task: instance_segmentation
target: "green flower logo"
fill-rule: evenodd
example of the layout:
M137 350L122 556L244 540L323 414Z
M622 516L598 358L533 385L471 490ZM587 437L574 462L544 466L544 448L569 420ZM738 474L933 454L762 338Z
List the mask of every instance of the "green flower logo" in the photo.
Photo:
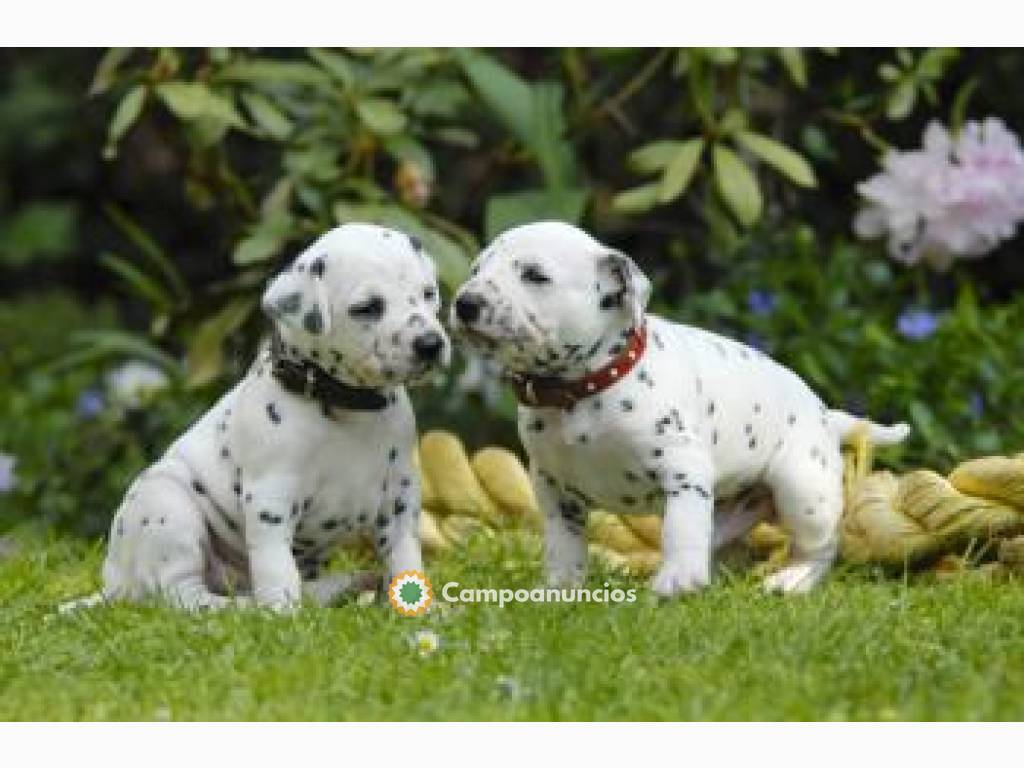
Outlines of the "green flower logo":
M401 572L394 577L388 588L388 598L394 609L404 616L418 616L426 612L433 600L433 589L425 574L411 570Z

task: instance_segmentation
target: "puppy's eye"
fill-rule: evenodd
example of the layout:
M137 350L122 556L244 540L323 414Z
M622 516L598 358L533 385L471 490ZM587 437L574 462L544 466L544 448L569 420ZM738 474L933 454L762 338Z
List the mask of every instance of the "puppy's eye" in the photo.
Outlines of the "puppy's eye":
M523 282L537 285L549 283L551 282L550 278L543 273L538 267L530 265L523 269L521 276Z
M349 308L349 314L354 318L362 320L378 320L383 316L385 307L384 301L381 297L375 296L364 301Z
M437 292L435 288L429 286L424 288L423 293L423 297L426 301L431 302L435 300L437 296Z

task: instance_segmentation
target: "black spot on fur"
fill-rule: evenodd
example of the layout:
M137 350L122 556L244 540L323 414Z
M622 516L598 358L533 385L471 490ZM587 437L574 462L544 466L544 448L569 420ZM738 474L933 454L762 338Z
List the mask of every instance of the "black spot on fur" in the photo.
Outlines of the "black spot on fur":
M396 447L392 447L389 452L388 458L389 462L394 463L397 459L398 452Z
M322 521L321 526L323 530L328 531L333 530L338 527L339 521L335 518L329 518Z
M281 424L281 417L274 403L271 402L266 405L266 410L268 417L272 423L277 424Z
M273 514L266 510L262 510L259 514L259 521L269 524L276 525L282 524L283 520L282 516Z
M407 234L408 239L413 249L418 253L422 252L423 247L420 239L416 236L411 234Z
M297 312L301 306L301 294L298 292L294 292L283 297L276 302L275 309L282 314L291 314Z
M314 308L306 313L303 318L303 326L308 333L315 335L320 334L323 329L323 319L318 308Z
M206 489L202 482L198 480L192 480L192 486L195 492L200 495L206 495Z
M376 523L378 527L383 528L387 526L389 521L387 516L383 514L379 514L376 519Z
M314 260L310 267L309 273L316 278L322 278L326 267L325 258L321 256Z

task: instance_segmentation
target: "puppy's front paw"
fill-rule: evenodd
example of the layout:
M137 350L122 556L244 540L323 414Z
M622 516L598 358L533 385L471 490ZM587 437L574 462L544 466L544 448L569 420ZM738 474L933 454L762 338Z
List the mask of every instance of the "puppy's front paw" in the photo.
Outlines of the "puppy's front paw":
M261 608L283 615L287 615L294 614L300 606L300 598L289 591L283 590L267 590L256 594L255 599L256 605Z
M573 588L582 586L585 579L585 574L582 568L559 568L549 570L546 576L546 586L552 588Z
M652 583L652 589L659 595L665 597L672 597L679 594L695 592L707 586L709 582L708 567L695 563L681 562L679 563L664 563L654 577Z

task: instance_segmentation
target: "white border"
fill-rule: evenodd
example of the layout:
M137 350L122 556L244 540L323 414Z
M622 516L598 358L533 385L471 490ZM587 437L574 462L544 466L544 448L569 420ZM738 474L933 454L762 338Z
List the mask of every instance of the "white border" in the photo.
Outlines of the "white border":
M6 3L0 28L0 45L68 46L73 45L238 45L242 46L371 45L584 46L787 45L820 46L1019 45L1023 5L1009 0L973 0L956 4L942 0L858 0L854 2L829 2L825 0L718 0L709 3L696 0L472 0L393 0L382 2L294 0L275 4L235 0L181 0L160 4L123 0L33 0Z
M583 765L644 767L657 765L810 768L863 768L867 766L924 766L938 768L1013 763L1019 753L1019 724L780 723L636 724L606 723L572 724L523 724L373 723L369 724L0 724L3 764L98 766L105 768L181 768L185 766L288 766L309 764L407 766L433 768Z

